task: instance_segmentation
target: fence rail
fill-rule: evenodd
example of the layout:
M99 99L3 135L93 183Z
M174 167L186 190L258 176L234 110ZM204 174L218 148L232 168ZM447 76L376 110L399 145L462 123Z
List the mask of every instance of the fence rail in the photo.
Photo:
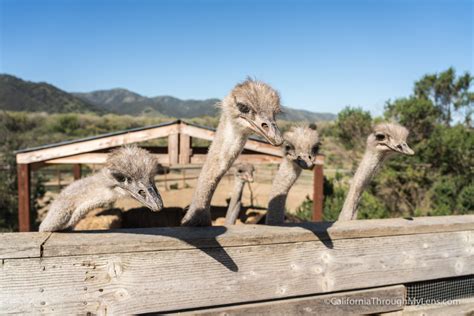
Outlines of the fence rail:
M411 282L470 275L474 274L474 215L356 221L341 223L310 223L278 227L245 225L232 227L131 229L108 231L61 233L0 233L0 305L5 313L106 314L129 314L182 311L206 314L228 313L235 314L263 311L274 311L266 314L290 313L307 314L379 313L404 310L404 304L390 304L354 306L331 304L328 298L343 298L376 295L381 298L401 298L404 294L403 284Z

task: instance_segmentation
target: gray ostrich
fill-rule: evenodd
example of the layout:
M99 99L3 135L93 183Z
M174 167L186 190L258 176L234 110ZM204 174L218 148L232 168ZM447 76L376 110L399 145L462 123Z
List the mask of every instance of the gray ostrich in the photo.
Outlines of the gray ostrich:
M231 225L235 224L237 218L240 212L241 208L241 201L243 190L245 183L249 183L253 182L253 174L255 169L253 165L248 163L243 163L235 165L234 173L235 177L234 184L234 188L228 208L225 219L225 225Z
M269 225L278 225L284 223L286 201L289 191L300 175L303 169L312 169L314 165L315 160L320 148L320 142L318 133L314 125L303 125L294 127L284 134L283 151L284 155L278 171L273 181L265 223Z
M222 177L234 162L242 150L248 137L253 133L260 135L273 145L278 146L284 141L276 124L275 115L281 111L279 94L267 84L255 80L249 79L237 85L224 99L221 104L222 112L215 136L200 174L190 207L183 219L182 226L211 226L210 202L217 186Z
M119 148L111 152L106 162L106 166L98 172L91 176L75 181L65 188L52 203L47 215L40 226L39 231L59 231L71 229L91 210L95 208L105 206L121 197L132 197L155 212L163 209L163 202L154 182L154 177L158 170L159 166L154 157L145 150L132 145Z
M368 136L365 153L351 182L350 188L345 200L341 213L339 214L338 221L345 221L357 219L357 208L361 197L364 190L382 165L389 157L396 153L407 155L414 155L414 152L406 143L409 132L405 127L394 123L380 123L374 127L373 132Z

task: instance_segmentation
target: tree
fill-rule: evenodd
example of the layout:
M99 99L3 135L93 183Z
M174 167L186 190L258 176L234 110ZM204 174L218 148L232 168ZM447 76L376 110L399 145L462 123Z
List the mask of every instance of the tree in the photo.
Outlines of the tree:
M366 137L370 134L371 130L372 120L370 113L359 108L345 107L339 114L336 123L337 135L340 140L347 148L352 149L359 149L364 146Z
M454 68L450 68L438 74L431 74L425 75L422 79L415 83L414 92L416 97L420 99L431 100L441 113L441 120L445 126L450 126L452 119L453 111L465 110L465 115L464 119L467 126L471 126L474 100L474 93L469 91L471 82L474 80L468 71L463 75L457 78Z
M439 109L433 105L431 101L427 99L422 99L412 96L413 97L397 99L393 102L388 101L385 106L385 117L388 119L393 119L409 129L410 133L410 138L413 143L418 143L429 138L435 129L437 123L441 117L441 113Z

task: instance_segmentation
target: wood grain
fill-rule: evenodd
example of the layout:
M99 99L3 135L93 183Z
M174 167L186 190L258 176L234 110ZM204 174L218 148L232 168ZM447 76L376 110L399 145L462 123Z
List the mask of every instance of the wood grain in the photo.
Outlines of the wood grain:
M334 240L343 239L362 238L444 232L474 230L474 215L464 215L462 216L428 217L421 217L410 220L402 219L390 219L351 221L336 223L327 222L280 226L246 225L219 226L207 228L190 228L182 227L172 228L126 229L111 231L91 231L80 233L54 233L44 247L43 256L62 256L69 255L150 251L177 249L207 248L217 246L226 247L321 241L329 248L333 247Z
M41 256L41 252L43 243L50 237L51 233L25 232L20 233L0 233L0 259L13 258L37 258Z
M344 315L362 315L391 312L400 310L404 308L405 288L402 284L394 286L355 291L341 292L334 294L309 296L298 298L293 298L264 302L238 305L185 312L178 313L183 316L194 315L198 315L215 316L219 315L234 316L258 315L262 316L295 315L329 315L333 316ZM176 313L168 313L173 315Z
M129 314L153 312L161 312L291 297L383 286L431 279L474 274L473 231L456 232L429 233L363 238L335 239L330 247L319 240L300 242L222 247L217 244L208 248L199 248L199 243L192 244L193 249L151 251L107 254L79 255L71 251L68 256L49 257L25 259L4 259L0 273L0 303L5 312L74 314L97 313ZM121 243L126 244L128 239L116 240L116 249ZM50 240L60 234L54 234L44 245L46 252Z

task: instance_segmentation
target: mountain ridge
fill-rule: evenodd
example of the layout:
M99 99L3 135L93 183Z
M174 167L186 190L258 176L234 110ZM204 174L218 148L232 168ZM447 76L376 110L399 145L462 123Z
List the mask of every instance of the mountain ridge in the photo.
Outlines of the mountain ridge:
M215 105L221 100L216 98L211 98L202 100L194 99L182 99L172 96L166 95L150 97L146 97L135 92L122 88L112 88L114 89L99 90L88 92L74 92L73 95L86 101L91 103L104 110L114 110L121 114L129 114L134 115L150 113L156 111L168 116L183 118L190 118L203 115L214 116L218 114L218 107ZM283 106L283 113L278 117L284 120L295 121L328 121L336 119L336 115L331 113L315 112ZM127 106L132 95L135 97L135 107L131 111ZM107 95L107 100L115 100L115 103L107 102L104 101L104 95ZM123 100L119 100L119 95L122 95Z
M118 88L99 90L88 92L67 92L48 83L27 81L9 74L0 74L0 110L57 113L80 112L78 113L92 112L100 114L111 113L129 115L163 116L174 118L191 118L203 116L216 116L220 114L217 104L220 100L216 98L211 98L202 100L196 99L181 99L174 96L166 95L147 97L124 88ZM329 113L320 113L304 110L295 109L284 106L283 113L278 116L279 119L291 121L306 121L310 122L335 120L336 115Z

